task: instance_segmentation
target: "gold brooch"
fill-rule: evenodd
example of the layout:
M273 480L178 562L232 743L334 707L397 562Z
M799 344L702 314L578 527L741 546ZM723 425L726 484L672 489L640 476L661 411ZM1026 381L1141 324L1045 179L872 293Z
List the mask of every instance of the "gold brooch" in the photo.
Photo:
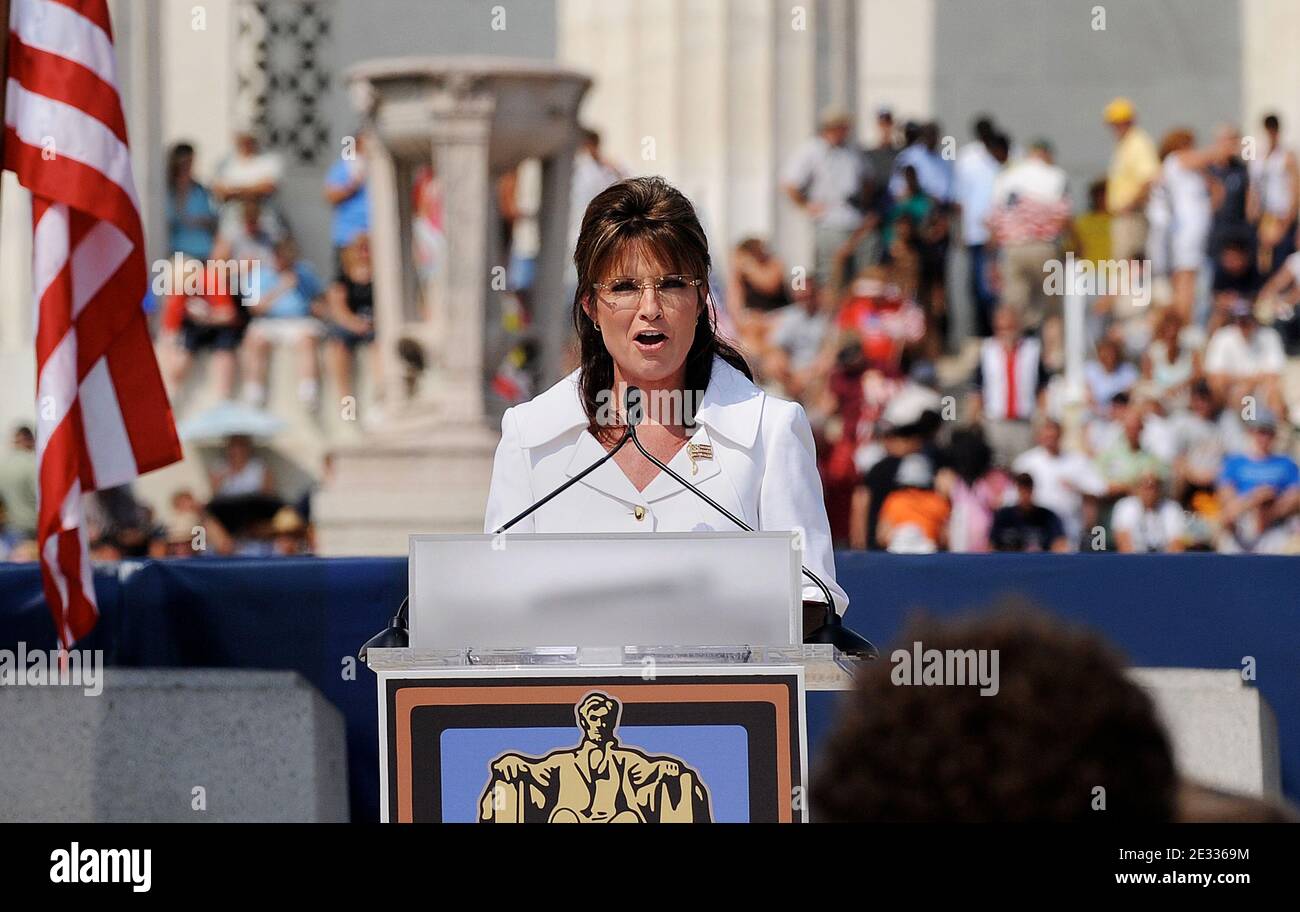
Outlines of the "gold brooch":
M698 474L698 467L697 460L712 460L713 456L713 450L711 444L702 444L688 443L687 447L688 455L692 463L692 475Z

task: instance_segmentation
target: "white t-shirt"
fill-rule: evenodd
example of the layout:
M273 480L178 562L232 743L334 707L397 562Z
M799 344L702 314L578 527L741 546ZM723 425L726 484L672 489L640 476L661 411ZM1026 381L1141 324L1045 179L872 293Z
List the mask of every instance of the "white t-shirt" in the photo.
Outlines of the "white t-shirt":
M819 136L810 140L801 147L790 162L783 176L785 182L799 190L809 202L822 205L825 209L816 219L818 225L839 230L854 230L862 223L863 213L848 201L861 195L870 172L870 166L863 151L851 141L841 146L833 146Z
M1279 333L1269 327L1257 326L1248 340L1237 325L1229 324L1218 329L1211 337L1206 349L1205 360L1205 371L1210 374L1226 374L1232 376L1249 376L1260 373L1279 374L1285 369L1286 357Z
M993 205L1006 206L1012 197L1028 199L1043 203L1055 203L1066 194L1068 179L1065 171L1036 157L1030 156L1002 169L995 179L993 191Z
M1071 543L1077 541L1081 523L1081 494L1100 495L1105 491L1106 485L1089 460L1081 453L1063 451L1054 456L1042 446L1037 446L1017 456L1012 465L1014 473L1028 473L1034 480L1033 500L1037 504L1052 510L1062 520L1067 537Z
M250 156L242 156L237 153L231 155L221 163L216 174L216 182L231 190L242 191L268 182L278 186L283 178L284 166L280 156L271 152L260 152ZM220 232L228 235L238 231L243 217L243 204L238 200L230 199L223 206L220 213ZM263 215L279 224L283 223L272 196L264 206Z
M1166 499L1149 511L1138 496L1132 495L1119 499L1113 510L1111 523L1114 533L1126 532L1131 538L1135 552L1155 552L1168 550L1170 545L1184 536L1184 514L1172 500Z
M283 176L283 162L279 156L270 152L260 152L250 156L232 155L220 164L217 174L217 182L235 189L244 189L268 182L278 184Z
M1001 167L982 142L972 142L962 147L957 156L954 173L954 196L961 209L962 240L967 246L987 243L990 231L984 222L992 206L994 184Z
M1190 411L1175 412L1168 420L1174 444L1174 457L1184 458L1189 468L1199 472L1217 474L1227 451L1226 442L1227 436L1221 422L1210 420Z
M614 168L596 159L586 149L579 149L575 155L570 195L569 248L570 255L575 250L580 233L582 220L591 201L605 189L622 179L620 172ZM571 278L576 278L571 261L568 265Z

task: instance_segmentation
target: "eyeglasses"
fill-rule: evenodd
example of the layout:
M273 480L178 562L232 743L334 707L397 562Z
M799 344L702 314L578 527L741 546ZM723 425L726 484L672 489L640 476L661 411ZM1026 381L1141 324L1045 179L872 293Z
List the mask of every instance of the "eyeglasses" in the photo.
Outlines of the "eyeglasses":
M697 295L696 289L705 284L703 279L682 275L666 275L642 279L634 277L615 277L605 282L592 284L600 300L617 312L638 309L645 288L654 288L661 306L667 309L679 309L694 305Z

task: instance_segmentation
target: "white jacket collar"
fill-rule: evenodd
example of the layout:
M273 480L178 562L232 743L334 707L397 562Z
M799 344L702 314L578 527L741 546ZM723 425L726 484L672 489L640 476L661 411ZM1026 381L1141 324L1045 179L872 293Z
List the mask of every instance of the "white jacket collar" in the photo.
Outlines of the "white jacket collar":
M752 447L757 436L765 394L738 370L715 355L709 384L696 414L696 420L718 435L744 448ZM588 420L581 402L578 386L578 371L575 371L532 400L514 408L521 445L526 448L538 447L575 428L586 428Z

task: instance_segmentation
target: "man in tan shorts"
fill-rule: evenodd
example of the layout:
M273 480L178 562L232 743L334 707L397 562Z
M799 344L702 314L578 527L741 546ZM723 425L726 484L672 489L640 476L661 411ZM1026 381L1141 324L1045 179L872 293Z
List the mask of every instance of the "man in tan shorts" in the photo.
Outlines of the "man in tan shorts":
M1132 102L1125 98L1116 98L1104 109L1104 119L1117 139L1107 175L1106 206L1111 216L1112 254L1116 260L1135 260L1141 256L1146 242L1148 226L1144 210L1151 185L1159 173L1160 163L1155 144L1147 133L1136 125L1136 112Z

